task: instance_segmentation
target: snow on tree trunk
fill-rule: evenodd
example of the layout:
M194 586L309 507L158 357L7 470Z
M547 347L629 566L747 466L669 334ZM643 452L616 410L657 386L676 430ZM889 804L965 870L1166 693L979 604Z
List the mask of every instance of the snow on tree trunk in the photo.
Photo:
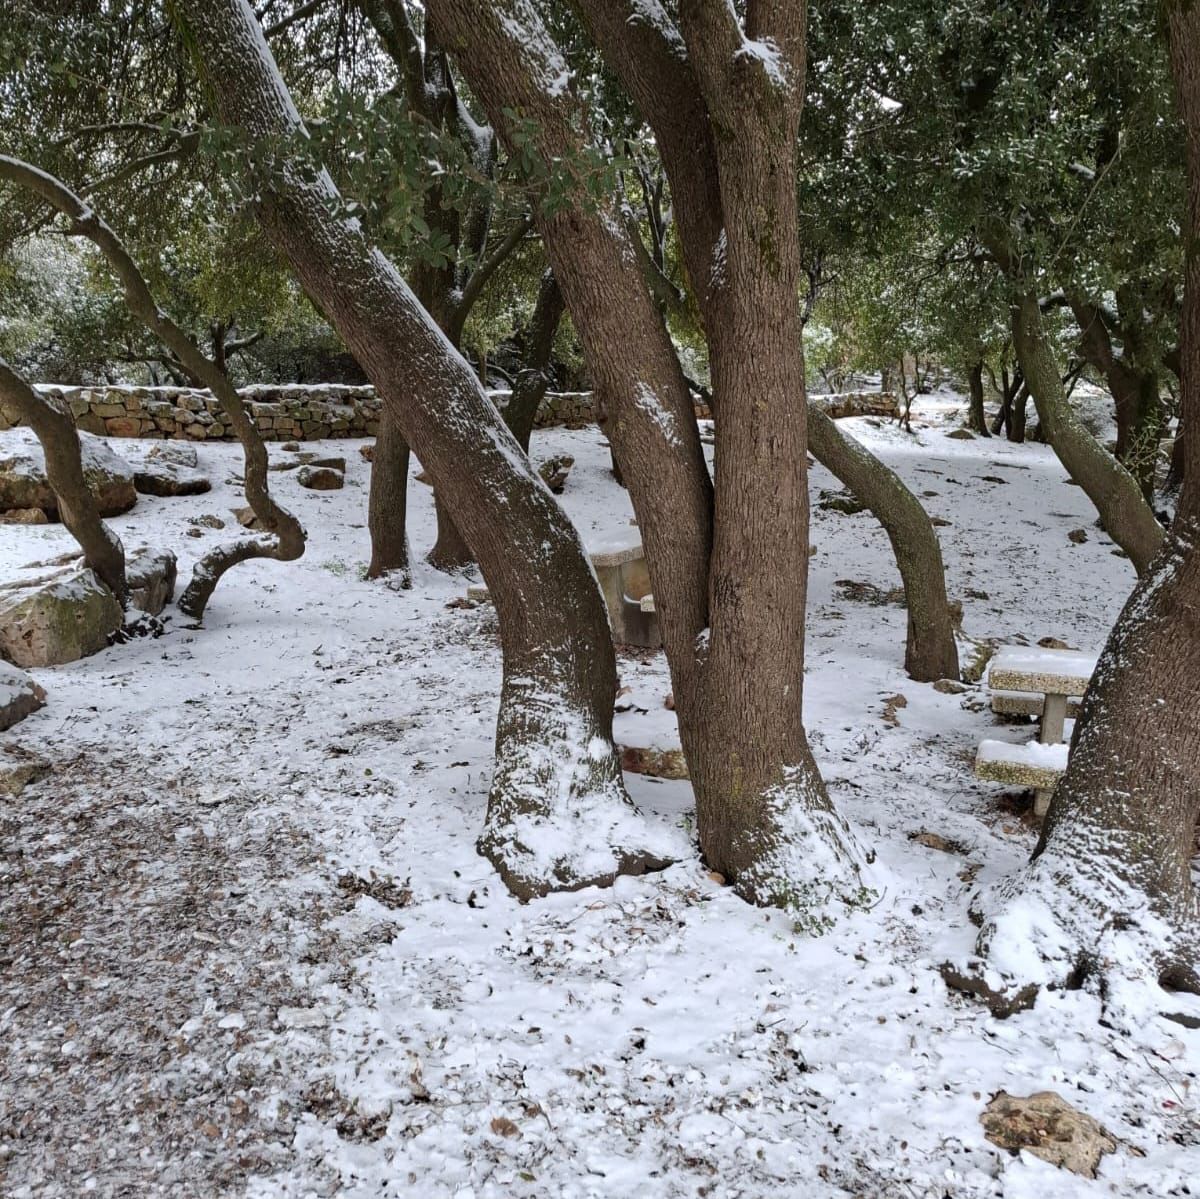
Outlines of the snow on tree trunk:
M367 242L358 223L341 212L341 198L326 173L313 174L284 154L255 172L257 213L266 233L355 355L440 491L455 522L475 549L499 617L504 666L495 766L481 846L514 892L522 898L602 882L664 863L679 849L677 838L644 826L625 794L610 734L616 674L606 611L578 535L535 473L466 363L417 301L391 262ZM181 0L175 7L217 112L261 146L303 136L303 126L249 6L241 0Z
M25 424L31 428L41 444L45 460L46 478L57 499L59 518L79 544L87 564L108 587L124 608L128 599L124 550L119 537L109 529L101 517L85 477L79 438L73 418L61 399L39 394L0 358L0 404L11 407Z
M1168 11L1171 58L1187 129L1188 165L1187 260L1183 317L1182 405L1186 434L1187 478L1171 532L1125 607L1105 647L1080 711L1067 770L1055 793L1035 855L1027 868L977 899L980 961L946 968L947 981L984 995L1001 1014L1030 1004L1040 989L1088 985L1104 996L1111 1018L1136 1020L1145 1011L1141 993L1151 984L1200 992L1200 907L1190 873L1200 808L1200 450L1200 6L1176 1Z

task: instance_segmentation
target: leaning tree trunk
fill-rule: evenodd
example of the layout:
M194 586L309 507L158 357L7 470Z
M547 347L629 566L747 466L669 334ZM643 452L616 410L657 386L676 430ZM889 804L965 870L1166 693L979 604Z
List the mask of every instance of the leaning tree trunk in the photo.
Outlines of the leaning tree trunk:
M1039 417L1041 431L1073 479L1082 487L1097 509L1106 532L1129 555L1139 575L1144 574L1163 541L1163 530L1130 473L1094 439L1078 420L1066 396L1056 357L1045 332L1037 295L1027 291L1015 298L1012 310L1013 341Z
M888 534L903 581L908 615L905 668L914 681L927 682L959 678L959 663L953 623L945 585L945 569L936 533L925 509L896 473L852 438L844 436L833 421L816 404L808 404L809 445L815 457L858 497L881 523Z
M72 233L88 237L103 253L122 284L128 309L163 343L193 380L209 388L221 405L223 413L243 446L246 497L266 535L221 545L201 559L176 606L186 614L200 620L223 573L240 562L259 558L292 561L304 554L305 530L294 516L275 502L268 488L268 454L260 432L221 364L203 354L197 343L160 308L138 266L114 230L87 204L56 178L23 161L0 155L0 176L35 192L72 221Z
M1187 127L1188 167L1187 259L1183 327L1182 403L1186 420L1188 478L1169 537L1134 591L1108 641L1082 705L1067 770L1054 795L1034 858L1026 869L976 901L982 925L978 946L985 968L947 969L949 980L984 995L998 1012L1029 1005L1041 987L1092 985L1119 1017L1144 1020L1144 1001L1122 1012L1130 985L1154 984L1200 992L1200 909L1190 873L1200 803L1200 437L1200 5L1175 0L1168 11L1171 58Z
M394 266L367 241L358 222L349 218L329 176L285 157L266 164L254 179L257 216L270 239L350 348L399 424L477 555L499 617L504 669L488 815L480 846L513 892L522 897L610 881L619 873L637 873L664 863L676 840L645 827L628 801L612 741L612 709L616 686L615 662L604 603L577 533L531 468L467 364L422 309ZM220 120L260 145L286 146L306 133L246 0L177 0L174 7Z
M47 482L57 498L59 519L79 544L86 563L108 587L124 608L128 600L124 551L121 541L104 523L86 482L78 433L73 418L61 399L40 395L0 358L0 404L10 407L38 438L45 458Z

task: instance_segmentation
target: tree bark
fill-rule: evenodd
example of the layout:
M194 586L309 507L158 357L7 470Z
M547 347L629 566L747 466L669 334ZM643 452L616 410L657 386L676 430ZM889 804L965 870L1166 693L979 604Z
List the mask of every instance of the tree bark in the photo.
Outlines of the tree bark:
M268 488L268 453L259 431L224 369L201 351L197 343L158 306L143 275L116 232L86 203L57 179L23 161L0 155L0 176L37 193L72 222L72 233L88 237L102 252L122 283L127 307L165 345L193 381L210 389L243 447L245 497L268 535L218 546L195 566L192 577L176 604L179 610L199 621L221 577L230 567L247 560L264 557L287 562L302 556L306 538L303 528L293 515L276 503Z
M968 419L968 429L983 437L990 437L984 404L984 383L983 379L984 365L983 361L976 361L969 369L969 387L970 399Z
M692 80L690 104L701 112L719 98L721 131L734 144L713 183L716 226L728 225L728 276L721 280L723 319L708 330L719 421L714 505L686 383L616 203L573 196L573 204L536 218L587 356L615 454L639 517L697 804L698 827L705 858L751 901L787 905L803 921L831 896L857 897L861 884L849 833L831 805L810 753L801 720L804 600L808 529L803 373L797 300L799 254L795 239L794 144L802 93L803 5L789 3L756 10L763 23L746 32L723 1L681 7L689 56L705 56L705 81ZM522 113L544 162L576 161L587 115L570 92L542 82L560 78L566 66L530 5L513 0L481 7L463 0L435 0L426 6L436 37L456 55L502 137L512 138L511 113ZM779 76L752 52L746 37L775 40L781 55ZM719 43L706 37L717 22Z
M380 413L379 425L373 450L368 503L368 526L371 543L371 555L367 574L373 579L392 574L403 588L411 587L409 545L407 535L407 496L410 456L409 446L402 433L394 410L385 408Z
M944 565L936 533L927 513L899 476L852 438L844 435L824 412L811 403L808 408L810 446L816 458L847 486L884 526L894 551L904 587L908 619L905 666L910 677L919 682L932 682L945 678L958 680L960 671L954 627L946 591Z
M646 9L632 0L575 0L575 5L606 60L652 127L671 187L672 203L684 262L713 355L719 352L729 320L719 266L728 267L728 247L714 129L680 33L667 20L649 20ZM910 583L922 585L906 598L911 622L905 659L917 664L918 677L936 669L951 677L958 677L949 607L936 598L945 595L944 571L932 526L926 515L916 519L921 504L894 474L862 446L852 456L834 453L842 443L809 428L810 449L819 460L853 490L872 494L873 500L860 496L889 533L907 590ZM918 576L916 563L923 572L939 571L937 580ZM728 353L737 356L736 334ZM719 411L717 437L721 437Z
M1003 241L992 238L989 248L1018 288L1011 307L1014 346L1039 417L1041 431L1073 479L1080 484L1097 509L1106 532L1128 554L1140 576L1145 573L1163 541L1163 530L1130 473L1089 434L1075 415L1066 396L1056 356L1045 332L1037 295L1023 287L1022 270Z
M676 841L643 825L626 795L610 734L616 674L607 613L577 533L531 468L467 364L420 305L393 265L366 240L359 223L341 214L341 199L326 172L314 175L284 153L255 177L256 212L264 230L350 348L431 476L456 523L475 548L499 618L504 667L492 784L481 847L514 893L523 898L610 881L619 873L638 873L665 862ZM306 133L246 0L177 0L175 9L216 112L258 145L285 145Z
M503 411L504 419L525 452L529 451L531 437L537 414L550 382L550 369L555 336L565 310L562 294L552 271L546 271L540 283L538 297L523 336L524 369L515 378L511 396Z
M86 563L108 587L124 608L128 601L124 550L119 537L110 530L100 516L85 479L78 433L72 416L61 399L39 394L4 361L0 358L0 404L11 407L37 437L44 453L47 480L58 501L59 518L79 544Z
M1187 129L1188 184L1182 386L1188 473L1170 535L1136 588L1106 644L1076 726L1068 768L1055 793L1030 866L976 901L982 928L977 946L983 962L947 977L985 996L1002 1013L1030 1004L1041 987L1092 986L1105 998L1111 1017L1142 1023L1144 1003L1122 1010L1131 988L1160 982L1164 987L1199 991L1200 911L1190 874L1200 802L1200 482L1200 7L1188 0L1174 0L1168 10L1170 55Z

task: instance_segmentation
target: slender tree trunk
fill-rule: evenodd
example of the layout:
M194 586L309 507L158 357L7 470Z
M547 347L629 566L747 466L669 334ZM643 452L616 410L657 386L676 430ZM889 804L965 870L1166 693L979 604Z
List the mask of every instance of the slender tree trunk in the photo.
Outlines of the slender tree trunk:
M394 574L402 587L411 587L409 547L407 535L407 498L410 452L394 410L386 407L380 411L379 425L373 452L368 503L368 525L371 543L371 555L367 576L372 579Z
M1143 1001L1122 1012L1132 982L1199 991L1200 909L1191 876L1195 826L1200 806L1200 470L1200 7L1188 0L1174 0L1168 11L1171 59L1187 127L1188 166L1187 259L1183 327L1182 401L1188 429L1184 450L1189 471L1171 533L1132 595L1105 647L1077 721L1068 768L1055 793L1030 866L976 902L982 926L978 949L989 971L948 969L949 980L981 994L1001 1013L1031 1004L1039 988L1088 985L1099 991L1118 1017L1141 1023L1146 1015Z
M1074 480L1080 484L1094 504L1110 537L1129 555L1140 576L1145 572L1163 540L1163 530L1130 473L1091 436L1078 420L1067 399L1055 355L1043 326L1037 295L1027 290L1013 301L1012 316L1014 345L1038 413L1041 431Z
M981 436L990 436L988 428L984 403L984 362L978 361L971 366L969 373L970 402L968 420L968 428Z
M908 620L905 662L907 673L916 681L926 682L959 677L959 664L954 629L945 588L945 572L940 546L929 516L899 476L851 437L844 436L833 421L813 403L808 406L809 445L815 457L855 494L884 526L891 542L904 586Z
M515 379L511 396L503 411L504 419L527 454L529 449L532 432L539 409L548 387L555 335L565 310L562 294L552 271L546 271L541 281L537 300L524 336L524 368Z
M108 587L124 608L128 600L124 550L120 540L103 521L85 480L78 433L72 416L61 399L39 394L0 358L0 404L10 407L38 438L44 454L47 482L57 498L59 518L79 544L86 563Z
M643 826L627 799L610 735L616 674L606 610L577 533L532 470L467 364L425 313L392 264L366 240L358 223L341 215L341 199L326 173L315 176L284 156L255 176L256 211L264 230L354 354L432 477L455 521L475 548L498 614L504 659L495 764L481 849L521 898L598 883L663 863L674 841ZM223 121L261 145L284 144L305 131L246 0L177 0L175 7L215 110Z
M260 433L222 365L204 354L196 342L159 307L142 273L117 234L93 209L57 179L23 161L0 155L0 176L32 190L72 221L72 233L88 237L101 251L122 283L128 309L159 339L193 381L208 387L221 404L223 414L239 439L244 453L245 497L268 535L220 545L200 560L176 606L186 614L200 620L220 579L227 570L243 561L264 557L287 562L301 557L305 546L305 532L297 519L273 500L268 487L268 454Z

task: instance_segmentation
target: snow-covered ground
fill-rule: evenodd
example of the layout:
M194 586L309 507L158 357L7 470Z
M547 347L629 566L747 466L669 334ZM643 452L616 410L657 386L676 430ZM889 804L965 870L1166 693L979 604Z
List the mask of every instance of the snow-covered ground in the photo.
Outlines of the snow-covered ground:
M1200 1034L1153 1014L1129 1037L1104 1028L1096 999L1079 992L1042 997L1035 1009L1002 1023L944 987L936 965L972 942L966 907L973 888L1019 866L1036 841L1032 823L1004 789L973 780L970 761L981 738L1027 740L1029 728L996 723L981 689L946 695L903 674L904 609L873 601L899 584L884 535L869 517L821 509L820 492L838 485L815 468L806 719L816 754L835 799L874 858L877 904L818 940L797 934L783 913L749 909L691 859L653 876L519 906L474 848L486 797L500 668L493 611L448 606L464 589L420 565L412 592L364 581L368 468L350 441L315 447L348 457L344 492L304 492L291 472L271 479L311 533L303 561L239 566L219 587L202 630L175 615L160 638L138 640L72 666L35 672L51 703L6 736L53 759L53 774L0 808L0 1175L6 1196L508 1197L1071 1197L1197 1194L1200 1150L1194 1082ZM919 406L915 436L865 420L842 422L894 465L940 519L951 595L962 600L968 636L1098 649L1134 578L1047 447L950 438L962 405L945 396ZM985 1142L978 1114L996 1091L1053 1090L1103 1123L1121 1142L1092 1182ZM182 572L223 533L188 523L239 505L237 447L200 446L215 491L194 499L149 499L113 523L128 545L164 544L180 554ZM563 505L590 541L627 529L630 511L596 430L535 433L534 456L576 455ZM670 736L662 657L631 653L619 665L637 709L618 717L619 740ZM0 527L0 578L71 548L61 527ZM628 776L631 793L652 819L690 829L688 784ZM411 484L411 537L418 553L434 538L430 491Z

